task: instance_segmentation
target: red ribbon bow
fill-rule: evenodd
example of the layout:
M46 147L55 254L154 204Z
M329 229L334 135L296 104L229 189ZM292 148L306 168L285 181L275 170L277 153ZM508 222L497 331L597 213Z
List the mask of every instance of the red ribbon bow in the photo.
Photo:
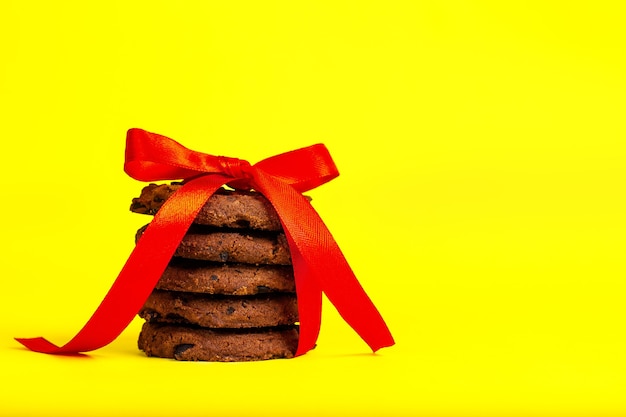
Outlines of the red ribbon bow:
M338 172L326 147L319 144L270 157L253 165L244 160L214 156L190 150L169 138L139 129L130 129L127 134L125 172L136 180L151 181L186 179L184 185L164 203L138 242L113 285L93 315L76 336L60 348L43 338L15 339L33 351L54 354L68 354L95 350L112 342L128 326L145 302L163 273L180 242L200 210L215 191L225 184L238 188L252 188L263 194L271 203L279 215L290 249L296 284L300 325L299 343L296 355L301 355L314 347L320 330L322 290L344 319L374 351L394 344L394 340L381 316L357 280L337 244L317 213L301 193L314 188L338 176Z

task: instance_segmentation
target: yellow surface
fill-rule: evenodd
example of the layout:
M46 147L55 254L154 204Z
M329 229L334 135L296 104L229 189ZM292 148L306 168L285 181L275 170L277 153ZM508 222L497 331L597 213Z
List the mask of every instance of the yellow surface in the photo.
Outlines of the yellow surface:
M0 3L0 114L2 198L2 284L0 294L0 416L237 416L252 415L353 416L626 415L625 156L626 64L623 2L519 1L283 1L228 2L132 1L82 2L5 0ZM42 336L63 344L83 325L113 281L132 247L134 232L147 218L128 212L128 204L142 186L122 172L125 130L135 126L169 136L194 149L257 161L269 155L322 141L327 145L343 175L310 193L360 280L388 322L398 345L373 354L327 304L318 349L295 360L229 364L177 362L144 357L135 347L140 321L135 321L116 342L83 358L45 356L25 351L11 338Z

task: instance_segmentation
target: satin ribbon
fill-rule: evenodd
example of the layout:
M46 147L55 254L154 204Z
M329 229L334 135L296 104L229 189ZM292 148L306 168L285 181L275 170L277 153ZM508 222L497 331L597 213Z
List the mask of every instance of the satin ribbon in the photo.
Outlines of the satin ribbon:
M302 355L314 347L320 330L322 297L323 291L343 318L374 351L394 344L393 337L380 314L359 283L333 237L319 216L302 193L331 180L339 174L326 147L319 144L270 157L252 165L245 160L211 155L193 151L167 137L137 129L130 129L127 134L124 170L127 174L140 181L152 181L185 179L183 185L163 204L139 240L111 288L87 323L68 343L59 347L41 337L16 340L32 351L53 354L70 354L95 350L115 340L134 318L145 302L163 273L180 242L200 210L215 191L225 184L235 188L257 190L269 200L280 218L290 249L296 285L300 325L300 335L296 355Z

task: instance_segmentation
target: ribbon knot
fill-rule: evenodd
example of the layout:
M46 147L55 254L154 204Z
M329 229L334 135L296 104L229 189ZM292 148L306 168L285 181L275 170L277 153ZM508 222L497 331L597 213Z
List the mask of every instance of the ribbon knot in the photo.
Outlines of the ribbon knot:
M218 160L223 169L226 174L235 178L249 178L251 177L249 169L251 165L248 161L235 158L228 157L222 156L218 156Z
M290 249L296 285L300 326L299 343L295 355L301 355L314 347L320 330L322 297L323 291L343 318L374 351L394 344L393 338L380 314L357 280L337 244L319 216L301 193L314 188L336 177L338 172L325 146L319 144L270 157L252 165L248 161L193 151L166 137L139 129L130 129L127 134L125 170L131 177L143 181L175 180L184 179L183 185L161 207L144 232L109 291L88 322L68 343L59 347L43 338L16 339L32 351L54 354L68 354L95 350L115 340L134 318L153 290L187 231L201 209L212 195L225 184L253 188L265 196L279 215Z
M236 179L248 179L252 178L251 168L252 168L251 164L248 161L236 158L227 157L223 156L218 156L217 158L220 165L222 169L225 174L232 177ZM234 184L236 188L247 188L244 186L242 186L240 181Z

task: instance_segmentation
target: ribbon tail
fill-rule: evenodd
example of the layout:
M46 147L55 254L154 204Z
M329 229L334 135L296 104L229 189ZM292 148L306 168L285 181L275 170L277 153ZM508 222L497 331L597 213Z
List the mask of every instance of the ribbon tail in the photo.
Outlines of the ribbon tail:
M395 342L384 320L358 281L334 239L317 213L306 199L292 187L258 170L254 177L254 182L258 190L266 196L278 213L291 245L301 257L309 271L308 276L316 281L318 287L323 291L345 321L352 327L374 352L381 348L392 346ZM305 312L305 316L300 318L301 331L312 332L305 321L310 316Z
M288 231L285 231L289 244L290 248L295 248L291 252L292 261L294 272L298 305L298 310L300 326L299 331L298 347L295 356L299 356L314 348L320 331L321 325L322 291L317 281L311 276L310 271L292 239Z
M232 178L222 175L212 175L199 177L187 183L165 202L139 240L114 283L99 306L85 325L70 341L61 347L57 346L43 338L15 339L27 348L36 352L52 354L67 354L90 351L103 347L116 339L130 323L141 308L154 288L186 232L202 207L215 191Z

